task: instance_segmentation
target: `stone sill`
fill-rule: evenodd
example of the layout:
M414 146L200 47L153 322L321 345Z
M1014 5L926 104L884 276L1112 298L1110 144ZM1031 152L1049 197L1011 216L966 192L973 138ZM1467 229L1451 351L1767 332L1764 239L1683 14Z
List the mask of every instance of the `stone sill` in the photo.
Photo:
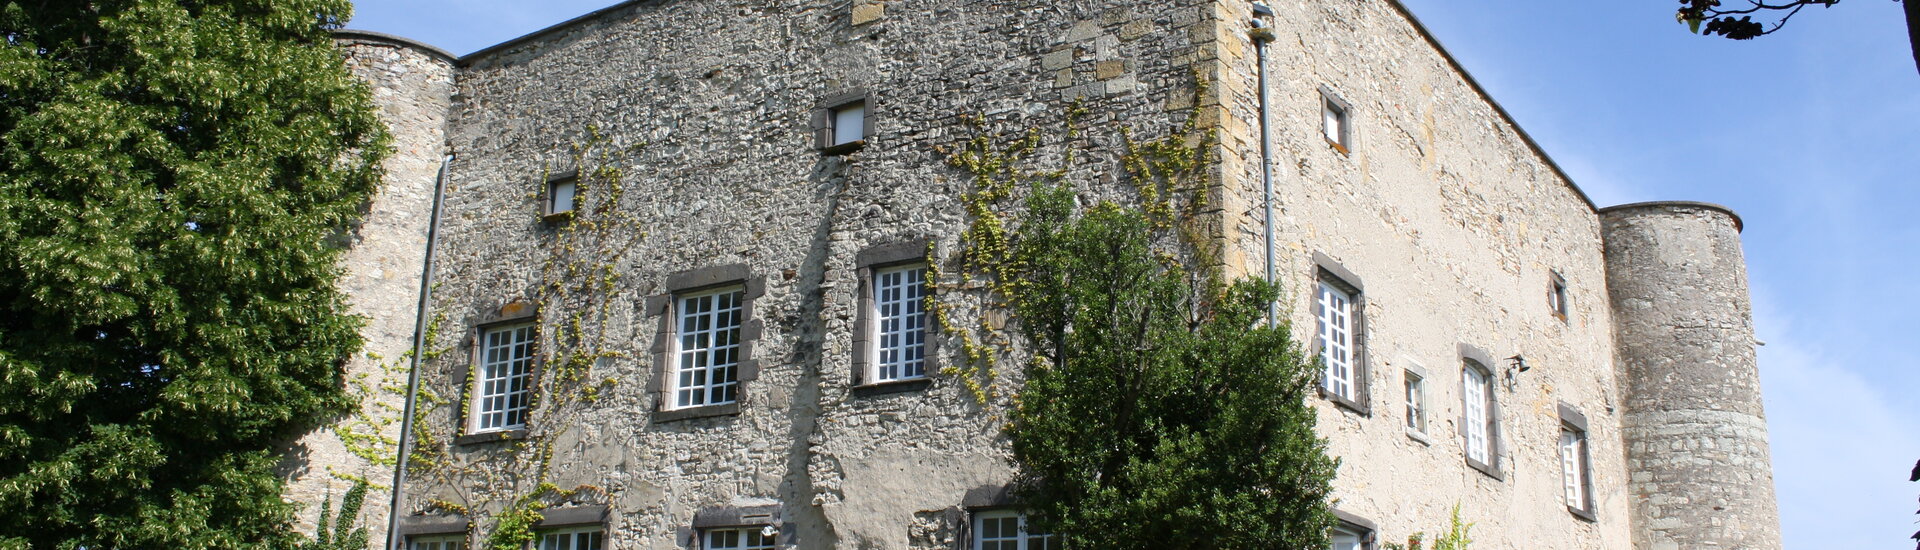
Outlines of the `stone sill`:
M1579 519L1589 523L1597 523L1597 516L1591 511L1579 509L1571 506L1566 507L1572 515Z
M890 394L911 392L924 390L930 387L932 380L928 377L922 377L913 379L890 381L856 386L851 389L854 396L863 398Z
M1364 417L1370 417L1370 407L1363 403L1357 402L1327 391L1323 385L1317 388L1320 396L1344 409L1349 412L1358 414Z
M1483 463L1467 457L1466 462L1471 468L1480 472L1498 481L1504 481L1503 473L1497 468L1491 465Z
M703 418L738 415L740 411L739 401L730 403L678 409L654 411L652 422L657 424L699 418Z
M463 446L520 440L527 439L527 429L522 429L501 430L473 433L460 436L453 441L456 446Z
M1429 447L1434 444L1430 437L1421 432L1408 427L1405 431L1409 438L1421 444Z

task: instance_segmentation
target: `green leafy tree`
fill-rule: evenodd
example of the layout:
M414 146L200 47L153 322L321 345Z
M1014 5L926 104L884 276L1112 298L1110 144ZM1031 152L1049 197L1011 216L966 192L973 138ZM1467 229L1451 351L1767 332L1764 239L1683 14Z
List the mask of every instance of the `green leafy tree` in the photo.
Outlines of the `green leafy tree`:
M1841 0L1739 0L1729 5L1720 0L1678 0L1683 6L1676 11L1676 19L1687 25L1692 32L1719 36L1736 40L1749 40L1778 31L1805 8L1811 6L1830 7L1839 4ZM1893 0L1903 4L1902 13L1908 29L1910 50L1916 66L1916 70L1920 70L1920 0ZM1754 15L1762 15L1762 21L1754 21Z
M346 408L341 362L358 348L357 326L335 285L337 250L376 186L387 140L363 84L349 74L328 33L351 12L348 0L55 0L0 2L0 213L0 484L0 548L256 548L293 546L299 539L287 527L295 505L282 501L275 449L303 427Z
M1334 519L1327 502L1337 463L1325 454L1325 442L1314 433L1315 413L1305 400L1312 387L1312 366L1285 328L1260 323L1277 291L1265 282L1244 281L1225 286L1207 269L1189 268L1169 227L1149 213L1104 202L1077 213L1072 193L1063 187L1040 187L1031 197L1011 255L1019 273L1012 302L1026 338L1037 352L1008 428L1019 476L1015 495L1040 525L1076 548L1324 548Z

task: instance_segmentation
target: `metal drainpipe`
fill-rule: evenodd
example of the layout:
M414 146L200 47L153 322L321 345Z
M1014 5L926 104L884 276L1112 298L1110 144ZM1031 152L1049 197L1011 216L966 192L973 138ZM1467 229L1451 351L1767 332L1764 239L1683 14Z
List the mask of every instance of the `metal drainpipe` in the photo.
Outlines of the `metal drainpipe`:
M1261 170L1263 186L1265 279L1271 285L1276 283L1275 266L1272 161L1269 115L1269 88L1267 82L1266 45L1275 38L1267 23L1262 17L1269 17L1273 15L1272 9L1263 4L1256 3L1252 6L1255 13L1251 38L1255 45L1259 96L1259 114L1261 158ZM1277 300L1268 302L1267 325L1271 327L1277 326Z
M398 535L407 466L412 449L411 434L419 382L418 370L424 353L427 323L435 260L435 248L441 215L445 183L448 167L454 156L450 154L445 156L436 177L417 309L414 339L408 374L407 392L405 397L396 464L393 478L387 530L387 549L402 550L403 541Z

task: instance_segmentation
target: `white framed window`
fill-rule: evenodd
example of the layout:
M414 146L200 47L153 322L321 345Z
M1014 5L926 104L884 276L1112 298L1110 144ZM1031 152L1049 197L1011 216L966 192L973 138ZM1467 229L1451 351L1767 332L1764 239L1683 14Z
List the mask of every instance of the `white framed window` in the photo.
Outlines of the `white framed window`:
M1329 394L1351 401L1356 401L1356 371L1353 351L1355 345L1353 294L1323 279L1318 285L1315 304L1317 323L1317 346L1324 370L1322 374L1322 386Z
M1485 368L1472 360L1466 360L1463 369L1463 394L1465 451L1468 459L1492 466L1494 428L1491 378Z
M1053 534L1031 532L1026 515L1013 510L990 510L975 512L974 517L972 550L1058 550L1061 546Z
M1425 377L1413 370L1405 370L1404 375L1404 395L1406 418L1406 428L1414 433L1425 434L1427 430L1427 415L1428 409L1425 382Z
M539 533L537 550L605 550L605 535L600 526L595 525L560 529Z
M1563 424L1558 446L1563 473L1562 477L1563 495L1566 504L1571 511L1589 516L1593 513L1587 438L1584 431Z
M466 535L448 534L446 535L432 535L408 537L408 550L466 550Z
M530 404L533 355L537 335L536 324L530 322L484 328L480 337L479 362L475 384L473 433L516 429L524 426Z
M866 123L866 108L864 99L840 105L832 108L832 135L831 146L840 146L850 144L864 139Z
M907 265L874 270L873 279L875 317L873 325L874 334L873 381L887 382L922 378L926 376L928 318L925 308L927 289L927 267L923 265Z
M770 525L760 527L747 527L704 530L703 538L704 544L701 550L772 550L776 548L778 531Z
M738 372L741 350L740 331L742 322L744 290L741 286L677 297L676 319L677 335L673 354L672 390L675 408L687 408L732 403L737 400Z

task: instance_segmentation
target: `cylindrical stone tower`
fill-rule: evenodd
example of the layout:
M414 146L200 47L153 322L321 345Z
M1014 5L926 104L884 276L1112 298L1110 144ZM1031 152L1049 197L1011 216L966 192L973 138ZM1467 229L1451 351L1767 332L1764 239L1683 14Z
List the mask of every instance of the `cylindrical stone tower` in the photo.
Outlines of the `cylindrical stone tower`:
M1703 203L1659 202L1622 205L1601 210L1608 286L1615 325L1618 365L1624 398L1623 435L1627 453L1635 550L1751 549L1776 550L1782 547L1756 357L1751 308L1738 217L1725 207Z
M447 149L445 136L453 87L455 59L444 51L398 37L359 31L336 31L335 38L352 73L368 83L379 117L387 124L395 148L383 164L386 174L340 259L344 273L340 280L353 313L365 317L363 352L347 361L348 393L360 401L358 410L321 426L292 442L280 467L288 482L286 498L304 505L298 517L304 530L312 528L322 501L330 498L337 504L356 477L383 488L390 482L403 395L393 388L406 386L407 353L411 350L435 183ZM360 521L376 534L384 528L387 514L385 491L376 489L367 496Z

